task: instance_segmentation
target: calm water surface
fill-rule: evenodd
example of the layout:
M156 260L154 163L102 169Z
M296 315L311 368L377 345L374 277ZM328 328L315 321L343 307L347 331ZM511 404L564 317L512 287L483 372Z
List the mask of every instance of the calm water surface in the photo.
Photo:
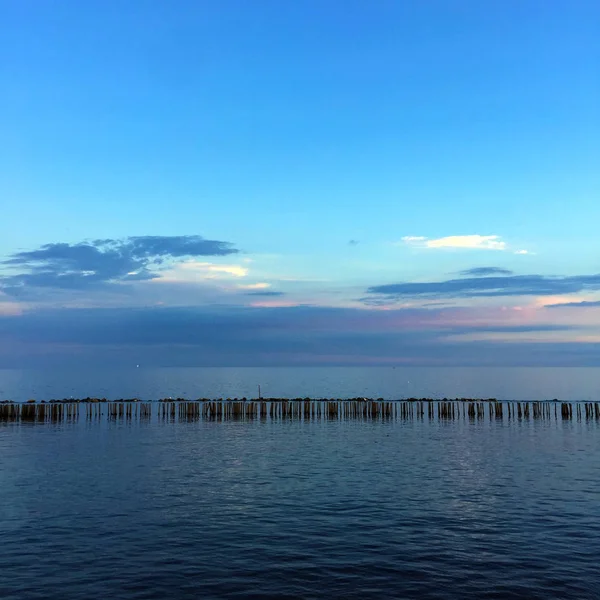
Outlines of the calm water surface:
M536 400L551 399L600 401L600 368L439 368L421 367L415 368L369 367L257 368L146 368L133 365L122 369L56 370L0 370L0 399L26 400L30 398L41 399L95 396L111 399L137 397L148 400L171 396L191 398L204 397L256 397L259 383L264 396L279 397L382 397L389 399L412 397L493 397L505 400Z
M3 424L0 428L0 597L6 600L26 599L303 598L562 598L575 599L600 598L600 427L597 421L467 422L371 421L134 423L84 421L60 425Z

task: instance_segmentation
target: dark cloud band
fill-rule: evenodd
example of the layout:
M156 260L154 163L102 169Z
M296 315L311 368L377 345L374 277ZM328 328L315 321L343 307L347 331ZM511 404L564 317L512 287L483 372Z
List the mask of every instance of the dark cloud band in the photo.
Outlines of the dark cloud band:
M559 308L589 308L600 307L600 301L582 301L580 302L572 302L551 304L545 305L545 308L550 308L554 309Z
M600 274L568 277L550 277L539 275L472 277L435 282L402 283L374 286L367 289L367 293L389 300L408 298L454 298L479 297L524 296L530 295L537 296L570 294L588 290L600 290Z
M54 360L72 365L74 361L89 365L103 362L119 364L200 365L318 364L337 360L342 364L372 364L408 360L415 364L558 364L589 364L600 357L600 345L518 343L522 333L565 330L566 326L547 324L456 324L457 309L373 311L361 309L328 309L316 307L270 308L163 308L136 309L62 309L27 312L18 316L0 316L0 357L4 365L23 366L34 365L37 357L45 365ZM460 336L474 333L503 333L508 341L460 341Z
M469 269L460 272L461 275L467 277L479 277L496 276L494 275L503 276L512 275L513 273L511 270L503 268L495 267L478 267Z

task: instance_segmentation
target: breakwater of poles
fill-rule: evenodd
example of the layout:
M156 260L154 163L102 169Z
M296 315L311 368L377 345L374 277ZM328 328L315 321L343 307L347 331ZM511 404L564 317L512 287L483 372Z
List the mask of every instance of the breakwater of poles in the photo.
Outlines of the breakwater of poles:
M474 422L485 420L500 422L519 421L600 421L600 402L519 401L500 401L493 399L411 399L390 401L364 398L342 399L281 398L193 400L168 398L150 402L137 399L108 400L96 398L20 402L0 401L0 422L47 423L73 422L81 420L189 422L196 421L252 421L256 420L271 421L293 420L304 421L353 419L375 421L401 420L448 421L460 420Z

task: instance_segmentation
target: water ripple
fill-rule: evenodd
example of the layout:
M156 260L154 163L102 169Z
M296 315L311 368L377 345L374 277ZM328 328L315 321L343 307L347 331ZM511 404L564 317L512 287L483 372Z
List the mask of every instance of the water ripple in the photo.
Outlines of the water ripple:
M600 599L597 560L600 550L600 442L596 427L522 427L517 423L452 424L331 422L298 424L206 423L120 427L67 424L60 427L4 427L0 432L0 597L7 600L117 598L126 600L176 598L481 598Z

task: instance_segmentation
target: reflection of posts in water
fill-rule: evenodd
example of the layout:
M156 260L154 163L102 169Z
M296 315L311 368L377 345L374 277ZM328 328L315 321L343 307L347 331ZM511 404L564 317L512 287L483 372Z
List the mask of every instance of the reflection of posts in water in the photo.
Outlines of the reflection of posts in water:
M110 401L94 398L42 401L31 400L25 403L6 401L0 402L0 422L45 423L77 422L85 410L86 421L109 420L152 421L153 413L160 422L225 421L232 420L245 421L262 420L338 421L350 419L378 421L397 420L437 421L444 422L457 421L478 422L484 419L501 423L513 421L543 420L568 421L576 420L600 421L600 402L568 402L548 401L526 402L503 402L492 399L411 399L392 401L381 399L356 398L352 399L260 398L254 399L203 399L191 401L182 398L161 400L157 402L142 402L137 399Z

